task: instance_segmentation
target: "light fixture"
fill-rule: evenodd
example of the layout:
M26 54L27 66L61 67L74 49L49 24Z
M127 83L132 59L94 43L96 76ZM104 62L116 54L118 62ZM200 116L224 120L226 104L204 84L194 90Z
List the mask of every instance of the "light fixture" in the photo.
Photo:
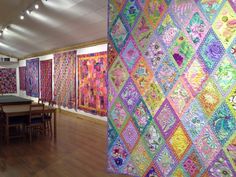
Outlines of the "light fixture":
M20 18L22 20L24 20L24 15L21 15Z
M36 3L34 7L36 8L34 9L39 9L39 5L37 4Z
M26 10L26 12L29 16L31 14L31 10Z
M6 26L6 27L1 30L3 31L8 31L9 27L10 26Z
M20 20L24 20L27 13L27 15L30 15L34 9L39 9L39 4L36 2L43 1L48 2L48 0L34 0L34 2L28 6L28 8L24 10L26 11L21 12L20 17L19 15ZM0 30L0 36L4 36L3 35L4 32L9 30L10 26L11 25L6 24L6 26L3 26Z

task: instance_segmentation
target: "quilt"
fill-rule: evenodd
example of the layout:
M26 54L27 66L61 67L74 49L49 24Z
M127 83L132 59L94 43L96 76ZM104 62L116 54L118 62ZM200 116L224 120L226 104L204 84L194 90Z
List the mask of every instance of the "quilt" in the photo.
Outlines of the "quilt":
M20 90L25 91L26 89L26 80L25 82L26 74L26 67L19 67L19 72L20 86Z
M67 52L54 54L54 100L56 101L57 105L70 108L76 108L76 90L75 92L76 84L76 51L71 51Z
M16 76L16 69L14 68L1 68L0 71L0 93L3 94L13 93L17 93L17 89Z
M106 84L107 70L107 52L98 52L100 53L96 53L80 55L78 57L79 64L78 68L79 72L79 83L78 88L79 88L78 92L79 94L78 105L80 109L91 112L95 114L106 115L107 105L107 88Z
M108 114L107 139L108 143L107 162L107 167L110 172L142 177L165 176L181 177L210 176L236 176L236 56L236 2L232 0L108 0L108 53L109 68L108 75Z
M45 61L40 61L40 80L41 99L48 102L48 101L52 100L52 60L43 60Z
M34 97L39 97L39 58L34 58L36 59L27 60L26 63L26 95Z

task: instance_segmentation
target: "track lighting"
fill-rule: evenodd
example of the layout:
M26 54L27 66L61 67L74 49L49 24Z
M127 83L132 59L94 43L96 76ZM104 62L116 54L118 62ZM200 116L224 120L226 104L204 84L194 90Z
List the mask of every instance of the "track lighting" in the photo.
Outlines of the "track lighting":
M38 2L41 1L48 2L48 0L35 0L32 4L28 6L28 8L23 11L20 16L19 15L20 20L24 20L27 13L27 15L30 15L34 9L37 9L35 10L39 9L39 5ZM3 36L3 33L8 30L10 26L8 25L10 24L6 24L6 26L2 26L4 27L0 30L0 36Z
M37 4L36 3L34 7L36 8L34 9L39 9L39 5Z
M21 15L20 18L22 20L24 20L24 15Z
M5 29L4 27L2 31L8 31L9 27L10 26L6 26Z
M26 10L26 12L29 16L31 14L31 10Z

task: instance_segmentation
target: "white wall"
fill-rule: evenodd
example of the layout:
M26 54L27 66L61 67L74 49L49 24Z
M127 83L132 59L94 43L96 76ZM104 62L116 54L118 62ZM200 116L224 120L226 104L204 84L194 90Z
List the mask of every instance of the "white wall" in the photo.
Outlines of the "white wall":
M77 51L77 55L85 54L94 53L105 51L107 51L107 44L101 44L103 45L99 45L91 47L83 48L75 50ZM75 113L81 114L87 116L105 121L107 120L107 117L103 117L101 116L95 115L85 112L81 110L77 110L65 108L61 107L61 109L69 111ZM39 58L40 61L51 59L52 59L52 68L54 68L53 55L54 54L48 54L50 55L46 55L38 57L33 57L35 58ZM23 97L31 99L37 102L38 100L38 98L31 97L27 96L25 91L19 91L19 95ZM78 98L78 70L76 70L76 98ZM52 69L52 95L54 95L54 69ZM29 59L19 61L19 67L26 66L26 60L33 59L31 58L27 58ZM78 66L78 63L76 59L76 66ZM18 79L17 81L19 84L19 77L16 79ZM76 101L78 101L77 99ZM78 105L77 103L76 105Z

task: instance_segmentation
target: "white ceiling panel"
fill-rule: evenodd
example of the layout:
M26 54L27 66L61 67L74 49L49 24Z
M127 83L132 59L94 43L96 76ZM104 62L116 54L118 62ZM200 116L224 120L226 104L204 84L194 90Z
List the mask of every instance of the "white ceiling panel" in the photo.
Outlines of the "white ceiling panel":
M32 54L54 49L96 40L99 39L106 38L107 30L107 0L50 0L46 1L36 0L40 8L36 11L34 9L30 15L26 15L24 20L19 20L19 15L29 7L33 7L33 0L0 0L0 31L5 25L10 25L9 31L4 31L2 36L0 36L0 53L15 56L21 58Z

